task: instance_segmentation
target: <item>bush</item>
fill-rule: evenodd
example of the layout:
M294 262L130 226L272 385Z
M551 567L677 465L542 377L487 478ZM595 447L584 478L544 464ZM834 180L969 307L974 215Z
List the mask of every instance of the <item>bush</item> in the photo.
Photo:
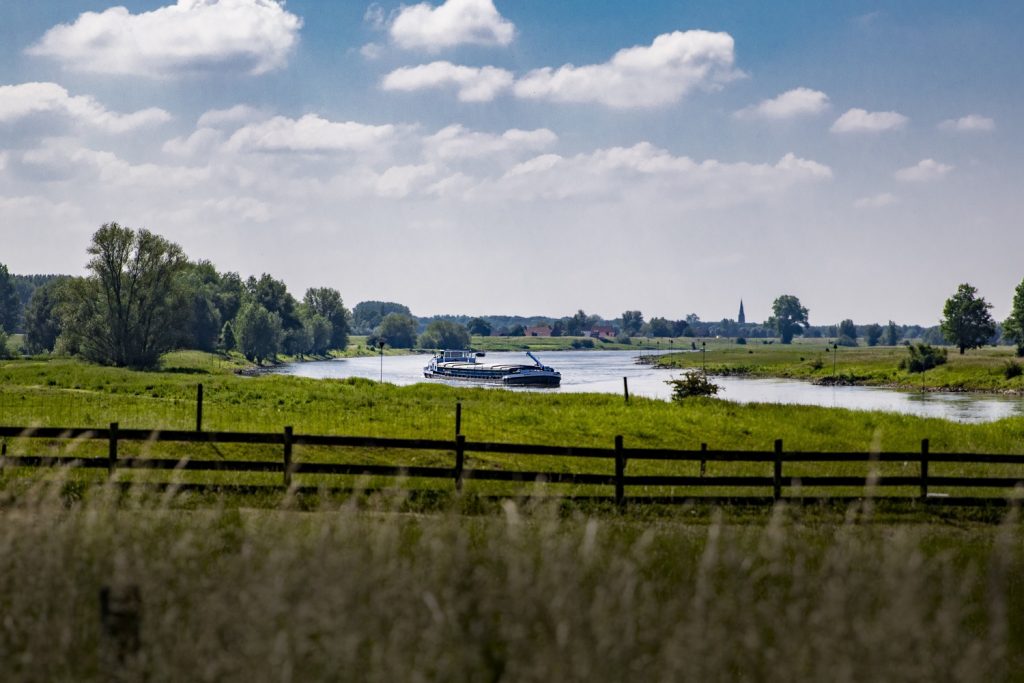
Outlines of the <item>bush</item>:
M1024 372L1024 368L1018 363L1012 360L1008 360L1004 365L1003 372L1004 377L1009 380L1021 376Z
M912 373L923 372L946 363L947 359L947 349L934 347L926 343L908 344L909 358L902 359L899 364L899 369L904 369Z
M811 369L816 371L820 370L824 367L824 363L823 359L819 356L820 357L816 357L809 362Z
M591 338L583 338L581 339L574 339L571 344L572 348L577 349L590 349L594 348L594 340Z
M736 338L736 344L742 345L746 345L747 343L746 339L745 338L741 336Z
M616 343L624 345L632 345L632 340L630 336L626 334L621 334L616 339Z
M704 373L691 372L686 374L679 378L672 379L665 382L672 387L673 395L673 401L681 401L691 397L706 397L716 395L720 389L718 385L710 381Z

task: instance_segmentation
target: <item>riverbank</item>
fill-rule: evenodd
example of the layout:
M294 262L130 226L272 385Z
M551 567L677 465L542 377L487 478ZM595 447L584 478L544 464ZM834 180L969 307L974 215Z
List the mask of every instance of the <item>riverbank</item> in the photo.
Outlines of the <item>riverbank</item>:
M708 341L705 353L667 354L644 360L658 367L670 369L705 369L710 375L807 380L815 384L847 386L871 386L903 390L959 393L970 392L1024 396L1024 373L1013 377L1012 367L1024 365L1024 359L1015 358L1012 347L987 348L970 351L963 355L950 352L946 363L923 373L913 373L899 367L901 361L909 356L906 347L864 347L831 349L823 340L800 340L791 345L753 343L738 345L729 340Z

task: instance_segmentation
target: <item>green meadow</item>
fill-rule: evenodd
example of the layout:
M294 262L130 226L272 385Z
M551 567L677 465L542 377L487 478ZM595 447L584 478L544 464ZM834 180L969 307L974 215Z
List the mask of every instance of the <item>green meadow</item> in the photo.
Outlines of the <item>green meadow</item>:
M709 374L791 378L827 383L834 380L841 383L948 391L975 391L1024 393L1024 374L1007 378L1006 368L1013 364L1024 365L1024 359L1015 358L1013 347L989 347L967 351L963 356L950 348L947 363L921 373L912 373L899 367L900 361L908 357L907 347L841 347L834 349L822 339L797 339L790 345L749 340L745 346L729 340L707 340L706 352L670 354L658 358L658 366L670 368L705 368Z
M140 372L93 365L66 358L0 361L0 424L18 427L105 427L116 421L121 428L192 430L195 426L197 385L203 384L203 428L208 431L279 432L289 425L299 434L330 434L406 438L453 439L456 404L462 405L461 430L468 440L550 445L611 447L619 434L627 447L697 449L704 443L711 449L771 451L775 439L782 439L787 451L915 452L926 437L933 452L982 453L1024 453L1024 418L1013 418L985 424L967 424L888 413L765 404L741 405L713 399L691 399L681 404L634 397L627 403L618 395L523 392L424 383L403 387L360 379L318 380L277 375L241 376L235 372L248 366L238 358L190 352L167 354L160 371ZM296 448L296 461L372 464L451 466L452 452L405 452L303 447ZM280 459L279 448L234 445L124 443L121 456ZM611 461L472 453L466 467L485 469L517 469L561 472L612 471ZM10 439L8 454L74 454L84 457L104 455L104 442L41 442L27 439ZM696 474L698 463L640 462L630 464L629 474ZM787 475L867 474L864 464L793 465ZM934 465L931 474L957 476L969 472L1008 476L1015 466ZM746 474L769 475L769 463L709 463L708 475ZM267 475L235 475L208 473L203 481L229 483L239 478L246 483L276 481ZM909 475L917 472L917 463L887 463L879 473ZM467 488L482 493L508 492L508 487L471 481ZM554 489L569 493L595 493L594 488L565 486ZM692 494L744 493L740 491L707 489ZM425 480L409 484L415 486L452 486ZM663 494L662 489L637 490L633 494ZM324 482L303 474L303 483L314 485Z

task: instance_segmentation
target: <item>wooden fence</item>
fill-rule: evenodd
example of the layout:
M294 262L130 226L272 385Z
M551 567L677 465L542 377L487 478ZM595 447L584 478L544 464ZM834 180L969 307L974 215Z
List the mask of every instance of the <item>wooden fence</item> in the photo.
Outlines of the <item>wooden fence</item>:
M776 440L772 451L711 450L704 443L699 450L627 448L619 435L611 448L537 445L470 441L457 432L453 439L415 439L296 434L290 426L277 433L223 432L121 429L113 422L107 429L0 427L0 438L5 439L0 454L0 468L67 467L105 469L111 477L116 470L174 470L180 472L212 472L280 473L282 487L313 491L322 490L319 486L298 487L293 478L297 475L338 475L449 480L459 492L467 480L500 482L562 484L608 487L612 495L586 496L625 505L627 501L643 503L677 503L687 501L720 501L771 502L781 500L830 500L881 496L881 489L905 489L885 493L885 498L965 505L1005 503L1024 494L1024 456L1011 454L930 453L928 438L922 440L919 452L785 452L782 440ZM248 460L141 457L118 457L119 444L127 442L171 442L197 444L243 444L280 446L280 460ZM302 462L293 458L294 446L451 452L451 467L315 462ZM614 463L614 474L594 472L534 471L466 467L468 453L481 453L589 459ZM107 441L107 457L8 455L6 439ZM938 463L1014 466L1012 476L937 476L929 473L929 466ZM798 464L858 463L867 466L865 475L787 475L784 466ZM658 474L627 474L629 463L656 462L699 463L696 475ZM763 465L772 475L707 475L707 463L751 463ZM917 466L915 473L894 475L877 471L883 462ZM706 490L723 489L764 490L765 495L745 494L723 497L706 494ZM805 489L856 489L856 494L805 495ZM174 486L196 489L229 489L233 486L176 482ZM668 495L627 495L627 489L669 489ZM238 486L245 490L278 488L274 486ZM976 495L978 489L997 491L994 495ZM946 494L931 493L935 487L946 489ZM969 490L963 495L952 495L958 490Z

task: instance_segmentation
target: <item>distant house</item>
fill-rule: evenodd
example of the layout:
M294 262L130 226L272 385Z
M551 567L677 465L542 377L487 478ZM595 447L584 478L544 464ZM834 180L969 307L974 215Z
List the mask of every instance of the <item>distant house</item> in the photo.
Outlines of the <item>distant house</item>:
M542 325L538 326L527 327L524 332L524 336L537 337L550 337L552 332L552 327L548 325Z
M616 330L614 328L605 326L596 326L590 331L589 336L593 338L604 339L612 339L616 338L617 334Z

